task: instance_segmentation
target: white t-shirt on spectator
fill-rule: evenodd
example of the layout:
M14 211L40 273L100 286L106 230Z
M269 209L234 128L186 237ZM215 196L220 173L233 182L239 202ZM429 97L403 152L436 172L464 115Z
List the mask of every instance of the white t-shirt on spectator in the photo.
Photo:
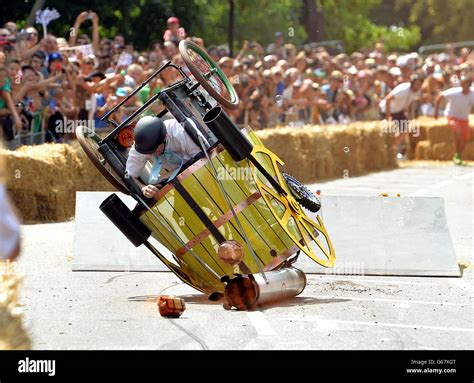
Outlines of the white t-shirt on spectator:
M267 48L267 54L274 54L278 55L280 59L285 59L287 58L287 54L286 49L284 45L278 46L274 43L271 43Z
M393 98L391 101L391 113L397 113L401 112L407 108L414 100L418 96L419 92L413 92L411 89L411 82L407 82L397 85L389 94L393 96ZM384 98L379 104L380 109L382 113L386 113L386 101Z
M293 97L293 86L289 86L285 88L282 93L282 98L287 101L290 101Z
M463 120L468 120L471 110L474 105L474 88L471 88L469 94L462 94L462 87L456 87L445 90L441 93L448 101L445 113L448 116Z

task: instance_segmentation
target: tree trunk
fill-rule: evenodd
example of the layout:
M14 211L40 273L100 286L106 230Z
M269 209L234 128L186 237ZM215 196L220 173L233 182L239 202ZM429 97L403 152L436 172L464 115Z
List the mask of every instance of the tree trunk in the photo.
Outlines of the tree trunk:
M31 10L26 22L26 26L32 26L35 24L36 18L36 12L42 8L45 2L45 0L35 0L35 2Z
M229 13L228 34L229 54L230 57L233 57L234 34L234 29L235 13L234 0L229 0L230 10L229 8Z
M308 36L308 42L322 41L323 37L323 30L324 22L323 13L321 9L319 9L316 3L316 0L303 0L302 15L302 21Z

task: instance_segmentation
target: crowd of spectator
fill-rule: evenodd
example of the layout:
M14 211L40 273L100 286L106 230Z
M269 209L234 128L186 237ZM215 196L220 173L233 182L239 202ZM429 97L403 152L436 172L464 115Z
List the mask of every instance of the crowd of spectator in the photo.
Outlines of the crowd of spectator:
M457 85L461 76L471 76L474 65L473 53L466 47L457 51L448 45L446 51L422 57L416 53L387 52L383 43L379 42L374 47L351 53L329 53L329 49L309 44L299 49L293 44L285 41L284 33L276 32L274 41L265 48L256 41L245 42L235 58L230 56L227 46L205 46L202 38L188 37L177 17L169 17L162 41L153 43L149 50L139 51L119 33L112 39L99 37L99 16L93 12L83 12L77 17L68 39L49 34L41 38L37 29L32 26L20 31L15 22L9 21L0 30L0 134L7 143L24 132L43 134L47 141L59 142L74 138L74 122L93 122L96 129L105 128L99 117L125 97L157 68L169 59L184 67L184 63L178 51L178 43L183 39L190 39L207 50L234 85L241 101L238 109L228 112L237 124L259 129L282 125L302 126L306 124L345 124L355 121L380 119L380 102L399 84L412 81L416 73L421 86L412 109L413 115L433 115L435 101L440 92ZM176 71L167 70L144 88L112 117L117 121L121 121L164 87L176 80L179 75ZM79 33L82 24L92 22L92 37ZM157 102L151 112L159 112L160 106Z

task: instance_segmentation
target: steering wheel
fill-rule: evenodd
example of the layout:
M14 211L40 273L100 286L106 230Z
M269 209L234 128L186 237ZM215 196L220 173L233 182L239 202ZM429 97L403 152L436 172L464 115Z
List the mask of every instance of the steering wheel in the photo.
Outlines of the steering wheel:
M231 109L237 109L239 102L239 98L235 90L230 81L220 68L206 52L206 51L193 42L188 40L182 40L179 44L179 50L182 57L187 66L196 79L213 98L224 107Z

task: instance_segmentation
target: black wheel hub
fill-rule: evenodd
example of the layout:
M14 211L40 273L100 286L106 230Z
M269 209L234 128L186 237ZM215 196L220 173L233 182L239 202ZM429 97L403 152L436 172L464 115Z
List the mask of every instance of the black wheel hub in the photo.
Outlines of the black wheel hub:
M290 175L286 173L282 173L282 176L294 197L300 205L312 212L318 212L321 207L321 203L320 199L313 194L308 188L296 179Z

